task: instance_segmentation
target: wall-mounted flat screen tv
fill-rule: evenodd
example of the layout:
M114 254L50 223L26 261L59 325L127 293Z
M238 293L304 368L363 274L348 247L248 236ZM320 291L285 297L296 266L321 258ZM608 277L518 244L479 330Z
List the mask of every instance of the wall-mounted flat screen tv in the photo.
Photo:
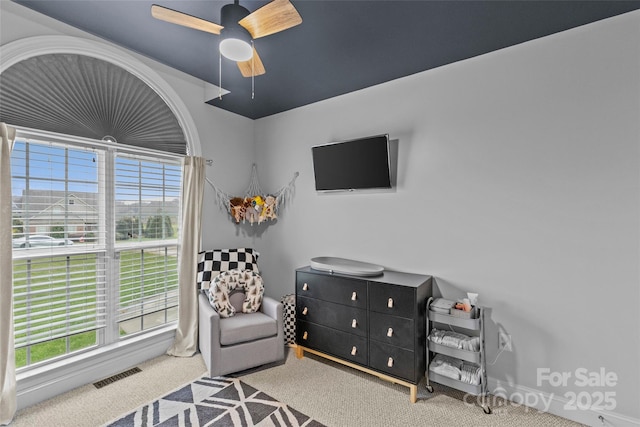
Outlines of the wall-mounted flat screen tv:
M389 138L386 134L315 146L312 147L312 153L316 191L344 191L366 189L391 188L390 165Z

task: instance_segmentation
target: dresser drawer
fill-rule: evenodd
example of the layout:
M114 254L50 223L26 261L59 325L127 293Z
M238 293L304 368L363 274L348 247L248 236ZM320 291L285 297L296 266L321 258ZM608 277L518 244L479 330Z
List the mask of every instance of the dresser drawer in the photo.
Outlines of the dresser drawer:
M375 341L371 340L370 347L369 364L371 368L389 375L407 380L413 383L417 383L421 377L416 377L415 366L415 352Z
M306 297L298 296L296 302L296 318L336 329L346 332L366 337L367 333L367 314L366 310L354 307L351 307Z
M406 318L398 317L379 313L371 312L369 321L370 325L370 339L406 349L413 350L415 343L415 335L414 320Z
M408 287L400 286L381 283L371 283L369 287L369 309L372 311L407 318L414 318L416 305L414 288Z
M312 274L301 272L297 272L296 277L296 295L299 296L309 297L354 307L365 309L367 308L367 281L349 279L337 276L327 276L319 274Z
M367 338L351 334L323 326L299 320L296 324L296 344L329 354L366 366L368 362L368 357Z

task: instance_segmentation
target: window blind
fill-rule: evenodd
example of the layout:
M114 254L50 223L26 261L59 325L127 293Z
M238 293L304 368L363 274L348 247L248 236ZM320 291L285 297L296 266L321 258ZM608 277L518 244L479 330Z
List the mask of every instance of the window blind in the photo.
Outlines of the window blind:
M118 318L120 322L153 314L158 318L162 318L166 314L166 310L178 306L178 300L177 246L129 250L120 252L120 285Z
M66 53L53 53L31 57L20 61L3 71L0 81L0 121L23 127L100 140L109 136L121 144L154 149L179 154L187 154L187 143L179 122L165 101L145 82L130 72L110 62L89 56Z
M173 320L170 310L178 305L177 244L179 221L181 181L181 164L174 159L154 159L119 152L115 161L116 245L119 249L119 262L120 266L118 320L123 335L136 332Z
M79 243L98 245L104 241L105 228L100 226L100 210L104 203L104 196L99 193L98 177L100 161L100 153L90 148L69 147L62 144L28 142L24 140L17 140L12 153L13 233L13 247L18 250L37 250L69 247Z
M119 144L111 144L43 132L21 131L12 153L12 227L15 343L17 368L23 368L96 346L110 345L129 334L165 325L176 320L178 299L177 284L178 233L181 183L181 159L177 156ZM106 332L120 328L119 336Z
M133 239L138 241L161 240L177 240L179 211L180 207L181 164L174 160L152 160L124 154L119 154L116 159L115 170L116 224L116 241L120 242Z
M104 253L91 253L78 255L56 256L14 260L14 304L15 344L16 348L98 329L105 327L105 270Z

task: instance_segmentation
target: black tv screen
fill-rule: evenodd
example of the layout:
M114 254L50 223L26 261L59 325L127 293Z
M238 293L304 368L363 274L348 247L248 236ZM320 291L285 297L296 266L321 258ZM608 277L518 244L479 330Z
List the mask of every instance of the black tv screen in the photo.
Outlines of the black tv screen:
M312 154L316 188L317 191L330 191L385 188L391 188L389 152L389 140L388 135L374 136L316 146L312 146Z

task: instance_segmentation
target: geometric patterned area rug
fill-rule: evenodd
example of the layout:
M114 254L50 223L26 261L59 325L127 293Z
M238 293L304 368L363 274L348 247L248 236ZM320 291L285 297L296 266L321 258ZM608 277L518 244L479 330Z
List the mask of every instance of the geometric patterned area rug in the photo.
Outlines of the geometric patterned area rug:
M149 426L168 427L202 427L253 426L266 427L293 426L324 427L320 423L235 378L225 377L208 378L203 377L166 395L158 400L142 406L133 412L105 425L109 427L145 427Z

